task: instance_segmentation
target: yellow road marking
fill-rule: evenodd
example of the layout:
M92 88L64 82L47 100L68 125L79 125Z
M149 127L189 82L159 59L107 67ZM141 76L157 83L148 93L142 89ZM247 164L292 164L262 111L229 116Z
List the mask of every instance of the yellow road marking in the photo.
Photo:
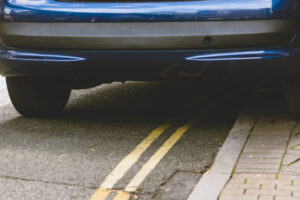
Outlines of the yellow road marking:
M122 191L119 191L115 197L114 196L113 200L129 200L130 198L130 193Z
M114 186L125 174L137 161L140 157L157 138L166 130L172 125L172 121L169 121L160 126L155 129L129 154L124 158L122 160L106 178L99 188L92 197L91 200L102 200L106 198L109 194L109 189L112 189Z
M103 188L99 188L93 195L91 198L91 200L105 200L112 191L108 189Z
M142 168L135 176L126 187L125 190L127 192L135 192L136 190L144 180L160 161L176 143L182 136L192 125L196 123L196 120L189 120L186 124L177 129L173 134L156 152L143 166Z

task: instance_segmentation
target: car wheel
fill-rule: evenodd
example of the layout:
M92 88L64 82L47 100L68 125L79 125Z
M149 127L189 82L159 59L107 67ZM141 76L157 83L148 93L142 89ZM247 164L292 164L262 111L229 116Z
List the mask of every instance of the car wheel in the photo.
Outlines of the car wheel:
M287 80L283 82L283 88L285 100L289 111L293 116L299 119L300 117L300 80Z
M6 77L7 86L8 90L11 101L17 111L22 115L28 117L52 117L58 115L64 108L69 98L71 91L72 90L63 86L57 82L46 79L41 79L26 77Z

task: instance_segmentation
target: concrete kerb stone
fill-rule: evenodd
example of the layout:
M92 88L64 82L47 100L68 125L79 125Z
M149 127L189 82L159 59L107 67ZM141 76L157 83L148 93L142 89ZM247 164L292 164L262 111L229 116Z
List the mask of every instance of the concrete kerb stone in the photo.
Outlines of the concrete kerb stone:
M252 130L256 123L258 117L258 113L254 112L250 107L246 107L240 114L229 134L216 157L213 166L203 175L191 194L187 200L217 200L222 190L230 178L244 146Z

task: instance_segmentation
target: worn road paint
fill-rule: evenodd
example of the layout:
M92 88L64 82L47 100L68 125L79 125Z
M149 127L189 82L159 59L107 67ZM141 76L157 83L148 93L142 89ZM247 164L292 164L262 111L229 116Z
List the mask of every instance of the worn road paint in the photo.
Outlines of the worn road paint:
M117 195L112 199L115 200L129 200L130 198L130 193L122 191L118 191Z
M91 200L105 200L112 191L108 189L103 188L99 188L93 195L91 198Z
M92 197L91 200L104 200L109 194L109 189L112 189L114 186L126 173L138 160L140 157L149 147L156 139L172 125L172 121L169 121L153 130L135 149L122 160L106 178L99 188Z
M126 187L125 190L127 192L135 192L136 190L144 180L156 166L160 161L176 143L191 126L196 123L196 120L189 120L186 124L177 129L175 132L155 153L143 166L142 168L135 176Z

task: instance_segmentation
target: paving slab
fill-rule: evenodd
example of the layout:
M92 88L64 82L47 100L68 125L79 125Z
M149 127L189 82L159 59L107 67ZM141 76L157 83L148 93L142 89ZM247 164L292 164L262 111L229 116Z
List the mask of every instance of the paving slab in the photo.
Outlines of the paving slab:
M286 150L290 137L292 131L296 122L292 119L285 113L278 112L281 114L271 115L268 113L262 113L254 129L249 138L241 155L242 161L237 164L236 172L267 173L275 173L279 170L281 166L281 162L274 162L267 158L264 163L261 162L262 156L266 155L270 158L269 156L273 154L273 157L281 160ZM243 156L245 152L247 156ZM274 135L271 133L277 133ZM272 161L269 164L268 161Z
M300 129L300 125L298 122L297 125L295 128L295 129L292 134L283 160L281 172L283 174L291 174L300 175L300 135L299 137Z

